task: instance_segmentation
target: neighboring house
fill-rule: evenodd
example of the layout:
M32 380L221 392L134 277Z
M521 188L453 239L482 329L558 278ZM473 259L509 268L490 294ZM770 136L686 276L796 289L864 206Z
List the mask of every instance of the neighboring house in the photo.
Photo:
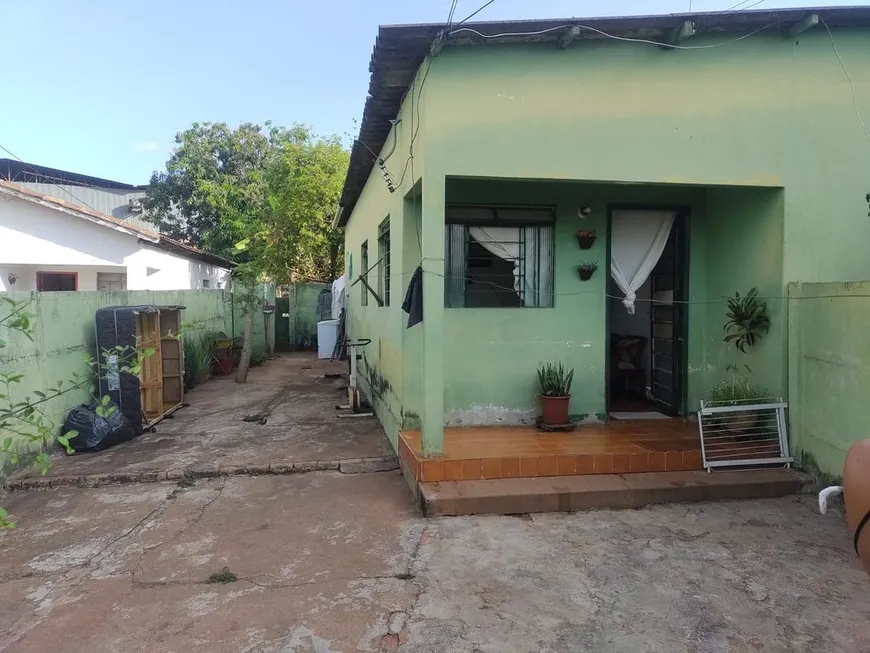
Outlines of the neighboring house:
M139 225L5 181L0 181L0 291L149 290L218 289L228 287L232 262L170 239Z
M12 182L21 187L111 216L127 224L141 227L154 232L157 228L143 219L142 199L146 196L147 186L129 184L23 162L12 159L0 159L0 180Z
M786 392L786 283L793 281L844 281L870 278L870 227L865 196L869 189L870 141L861 124L870 125L870 8L828 8L465 24L444 36L443 25L382 26L373 52L370 91L335 222L346 230L349 337L373 339L362 351L360 382L395 445L397 430L422 426L424 451L439 453L445 426L529 423L536 414L536 367L553 360L575 369L571 413L576 418L605 419L616 404L614 385L633 386L640 401L675 416L690 413L736 358L722 341L725 297L757 287L767 301L773 328L752 353L753 378L780 396ZM400 306L417 267L422 265L423 323L410 328ZM577 230L598 234L590 250L579 249ZM576 267L586 261L599 267L589 281L581 281ZM627 289L637 295L633 315L622 303ZM613 261L622 271L618 283L609 272ZM636 348L624 348L625 336L634 336Z

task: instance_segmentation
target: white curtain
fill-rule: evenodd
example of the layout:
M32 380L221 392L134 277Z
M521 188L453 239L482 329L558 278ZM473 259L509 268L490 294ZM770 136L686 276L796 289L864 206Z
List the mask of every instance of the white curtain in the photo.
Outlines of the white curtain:
M615 211L612 216L611 233L611 275L625 296L622 303L627 309L629 314L634 314L635 308L636 291L644 284L659 260L667 242L676 214L669 211Z
M514 264L513 274L515 279L514 288L518 294L521 290L519 262L521 252L520 229L513 227L469 227L469 235L488 251L498 257L510 261Z

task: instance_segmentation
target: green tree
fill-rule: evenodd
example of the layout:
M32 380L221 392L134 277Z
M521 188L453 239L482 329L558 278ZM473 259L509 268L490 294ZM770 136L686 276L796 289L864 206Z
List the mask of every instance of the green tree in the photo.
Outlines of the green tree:
M337 136L317 138L308 127L297 126L282 135L266 172L271 212L265 222L263 235L265 239L264 253L267 273L273 278L282 282L309 279L330 281L339 276L343 267L343 232L332 227L332 221L340 196L350 157Z
M192 244L219 255L232 256L234 244L245 236L247 225L239 222L238 215L227 216L226 202L234 202L240 207L245 203L250 210L266 205L268 192L264 176L267 163L283 130L266 123L265 128L256 124L244 123L234 130L224 123L193 123L190 128L175 135L176 147L166 164L166 170L153 173L144 203L146 219L158 226L163 234Z

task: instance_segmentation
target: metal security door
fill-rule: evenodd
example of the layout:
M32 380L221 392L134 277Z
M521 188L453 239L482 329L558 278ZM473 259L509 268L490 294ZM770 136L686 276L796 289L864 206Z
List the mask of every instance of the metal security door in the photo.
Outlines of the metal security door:
M685 235L685 216L677 214L666 246L658 263L651 274L652 309L651 314L652 326L651 352L652 362L650 397L667 415L681 415L684 411L685 356L686 330L686 284L687 263Z

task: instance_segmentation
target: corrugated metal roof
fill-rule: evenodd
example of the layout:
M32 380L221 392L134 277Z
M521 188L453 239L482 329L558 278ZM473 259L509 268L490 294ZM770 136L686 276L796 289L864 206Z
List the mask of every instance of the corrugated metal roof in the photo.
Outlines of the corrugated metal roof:
M19 199L39 204L48 208L52 208L125 233L136 236L155 243L159 241L159 235L153 231L126 223L113 217L83 206L25 188L10 182L0 180L0 194Z
M557 42L571 26L580 25L614 36L662 41L685 21L690 20L695 24L695 34L743 34L766 29L783 29L802 20L811 14L818 14L832 28L870 27L870 7L839 7L805 8L594 18L574 18L466 23L462 26L492 37L487 38L465 31L449 36L444 45L476 45L495 42ZM358 138L352 148L349 169L345 180L336 222L341 226L345 226L377 159L369 150L380 152L391 129L390 120L397 118L402 99L435 39L445 31L445 23L380 26L370 62L370 82ZM587 29L582 31L575 40L594 40L608 37Z
M129 184L58 169L6 158L0 158L0 179L17 183L24 182L38 182L61 183L79 186L95 186L125 190L144 190L147 186Z

